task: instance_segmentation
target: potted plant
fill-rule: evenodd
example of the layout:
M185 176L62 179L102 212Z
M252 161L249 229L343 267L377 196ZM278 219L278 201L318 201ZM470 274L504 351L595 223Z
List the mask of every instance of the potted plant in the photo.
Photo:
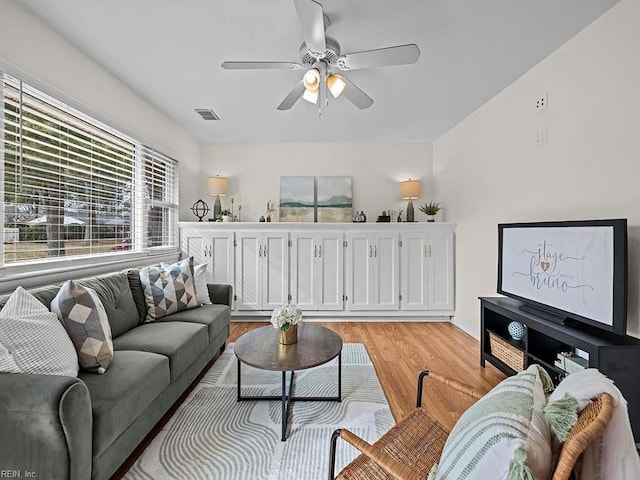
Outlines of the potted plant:
M232 215L230 210L226 209L222 210L221 211L216 219L216 221L228 222L233 220L231 218Z
M419 207L420 211L427 215L427 222L435 222L435 217L441 209L441 205L440 202L431 202Z

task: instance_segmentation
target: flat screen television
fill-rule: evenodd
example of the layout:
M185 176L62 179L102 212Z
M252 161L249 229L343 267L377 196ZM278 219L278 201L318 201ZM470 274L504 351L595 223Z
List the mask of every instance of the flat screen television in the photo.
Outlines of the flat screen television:
M517 299L526 305L549 313L552 320L580 322L621 335L626 335L627 293L627 219L622 219L602 220L499 224L498 293Z

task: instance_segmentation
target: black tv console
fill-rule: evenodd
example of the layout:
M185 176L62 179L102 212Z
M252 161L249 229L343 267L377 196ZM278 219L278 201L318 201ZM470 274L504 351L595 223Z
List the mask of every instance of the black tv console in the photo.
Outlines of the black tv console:
M640 442L640 340L634 337L617 335L585 325L573 326L562 325L521 309L522 302L509 298L497 297L480 297L481 305L481 352L480 363L483 368L487 360L506 375L513 375L517 372L492 354L489 337L489 331L496 335L524 353L527 365L535 363L542 365L550 374L556 384L568 374L553 364L559 352L572 351L577 348L589 354L588 367L597 369L615 382L627 401L632 428L636 442ZM507 325L513 321L518 321L527 327L527 334L522 340L516 341L508 334Z

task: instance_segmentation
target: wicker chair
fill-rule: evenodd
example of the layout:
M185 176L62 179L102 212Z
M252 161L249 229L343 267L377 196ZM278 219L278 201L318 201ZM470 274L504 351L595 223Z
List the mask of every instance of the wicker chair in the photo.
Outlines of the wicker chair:
M467 395L476 400L481 398L482 394L468 385L427 370L420 373L418 381L416 410L391 429L372 445L345 429L337 430L332 434L330 456L329 480L404 480L425 480L434 463L438 462L449 432L422 408L423 379L428 377ZM609 421L613 411L613 398L606 393L592 401L580 414L578 421L571 431L560 453L552 480L568 480L575 468L581 455L592 441L599 437ZM340 438L345 440L362 453L342 470L338 476L334 478L336 442Z

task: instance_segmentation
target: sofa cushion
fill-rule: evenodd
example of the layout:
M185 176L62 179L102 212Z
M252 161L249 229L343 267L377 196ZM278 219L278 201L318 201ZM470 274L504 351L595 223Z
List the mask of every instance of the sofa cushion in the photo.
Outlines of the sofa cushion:
M209 343L208 331L206 326L201 324L182 322L165 322L157 323L145 324L127 332L114 340L114 349L119 350L132 350L157 353L169 357L171 380L179 376L205 350Z
M98 456L141 414L145 411L152 401L166 389L170 382L169 362L165 356L146 352L130 351L116 351L109 368L104 375L97 375L84 371L80 373L79 378L83 380L88 387L91 400L93 419L93 457Z
M78 281L82 286L88 287L94 290L102 302L108 316L113 338L115 338L139 324L138 313L129 284L126 273L122 272L108 274L79 280Z
M209 343L222 331L228 328L230 320L230 310L227 305L210 304L204 305L198 308L182 311L156 320L156 322L173 322L178 321L206 325L208 328Z
M93 289L81 285L69 279L61 288L51 304L51 310L57 314L58 318L64 327L72 341L78 355L78 362L82 368L102 374L106 371L113 356L112 336L107 313L100 299Z
M146 321L148 310L146 303L144 292L140 278L139 269L129 269L125 270L136 308L138 312L140 325Z
M46 306L48 310L51 302L58 292L60 287L60 283L55 285L49 285L41 287L27 290L34 296L45 306ZM0 309L4 308L5 305L9 298L11 294L8 294L0 296Z
M463 478L502 479L528 478L549 479L552 466L551 437L548 420L543 416L542 410L546 403L545 391L552 383L546 372L537 365L531 365L528 369L504 380L472 406L460 417L448 437L439 462L432 470L428 480L451 480Z

